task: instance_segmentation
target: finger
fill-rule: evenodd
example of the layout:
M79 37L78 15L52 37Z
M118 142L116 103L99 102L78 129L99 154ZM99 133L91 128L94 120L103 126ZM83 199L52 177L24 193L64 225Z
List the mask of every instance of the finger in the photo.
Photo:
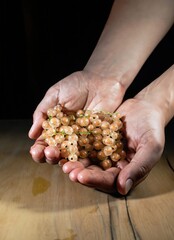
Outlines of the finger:
M83 165L78 166L80 167L75 168L69 173L69 177L71 180L72 181L78 182L78 176L81 171L86 168L88 168L88 170L93 169L91 170L98 169L98 167L94 165L91 165L91 162L89 160L85 162L84 163L84 158L82 164Z
M77 168L82 170L83 169L86 167L88 167L91 163L89 159L80 159L79 161L73 162L69 161L63 165L62 169L64 173L68 173L69 174L71 172L75 169L77 169Z
M44 116L40 111L38 115L36 116L38 117L33 120L33 123L30 129L28 134L29 138L34 139L35 139L40 136L41 132L42 132L42 128L41 127L43 122L46 118L46 116ZM40 117L39 115L40 113Z
M32 157L32 159L36 162L41 163L45 162L45 156L44 151L46 147L46 143L45 145L42 141L36 141L34 145L30 148L30 153Z
M128 164L129 162L126 160L121 160L117 162L116 165L117 168L121 169L125 168Z
M99 167L93 165L89 167L91 168L85 168L81 171L78 174L77 178L80 183L89 187L92 187L104 192L112 193L117 192L117 190L115 186L115 181L117 177L120 170L120 169L114 167L107 170L103 170Z
M80 159L79 161L73 162L69 161L65 164L64 164L62 168L64 173L70 174L69 175L69 177L71 181L76 182L78 181L78 178L77 177L80 172L81 171L86 167L87 167L91 164L89 159Z
M161 155L161 148L156 148L156 150L154 150L148 143L147 146L143 147L142 146L134 156L130 163L126 166L120 172L117 180L117 184L118 192L124 195L128 193L130 189L131 189L145 179L153 167L159 159Z
M63 167L64 164L68 162L68 160L66 159L60 159L60 161L58 163L60 167Z
M48 146L44 149L45 159L46 157L46 162L49 164L58 164L58 163L60 159L60 149L57 147Z

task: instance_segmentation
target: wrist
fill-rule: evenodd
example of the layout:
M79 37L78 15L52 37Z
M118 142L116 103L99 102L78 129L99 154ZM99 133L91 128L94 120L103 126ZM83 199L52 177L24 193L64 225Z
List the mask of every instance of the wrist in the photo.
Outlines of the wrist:
M135 68L136 64L133 66L128 67L128 65L124 64L126 66L121 66L121 64L113 64L111 65L101 60L101 62L95 61L95 59L90 59L88 63L86 65L83 71L89 73L93 75L95 75L100 79L105 79L105 81L110 81L114 83L117 82L121 89L124 90L125 93L126 91L133 81L138 72L139 68Z
M85 67L82 71L83 76L87 79L88 79L89 84L93 85L94 88L100 89L101 86L107 84L108 88L113 88L114 86L118 86L115 88L119 89L116 91L121 91L124 95L128 87L128 84L125 84L126 80L127 78L128 80L128 76L123 76L120 72L114 75L110 74L105 74L102 72L92 71L94 70L87 67Z
M156 109L161 115L161 119L162 117L164 125L165 127L172 118L173 118L174 114L174 65L167 70L159 77L135 96L135 98L140 100L145 101L152 105L154 109Z

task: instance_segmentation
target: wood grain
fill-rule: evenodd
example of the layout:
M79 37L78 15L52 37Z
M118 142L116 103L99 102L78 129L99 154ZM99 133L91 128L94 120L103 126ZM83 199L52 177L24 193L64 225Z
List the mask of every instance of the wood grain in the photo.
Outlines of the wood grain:
M174 197L174 174L169 165L164 155L145 181L138 186L126 197L113 196L81 185L70 181L67 174L63 174L58 165L38 164L32 160L29 153L29 149L33 142L28 137L28 131L32 122L25 120L4 121L0 125L0 239L3 240L40 240L117 240L131 240L136 239L151 240L172 240L174 235L174 213L173 209Z

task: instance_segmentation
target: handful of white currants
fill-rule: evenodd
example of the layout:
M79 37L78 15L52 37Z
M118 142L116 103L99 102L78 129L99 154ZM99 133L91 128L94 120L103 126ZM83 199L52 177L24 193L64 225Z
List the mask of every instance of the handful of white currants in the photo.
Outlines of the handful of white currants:
M121 116L117 112L112 113L100 111L83 110L79 110L75 112L71 112L65 111L61 105L56 105L55 107L48 109L47 114L48 118L42 123L43 132L42 130L42 136L45 142L50 146L55 146L59 147L60 151L61 162L66 163L64 162L70 161L74 162L81 158L89 158L92 162L100 167L105 170L111 167L116 166L118 161L122 161L126 158L126 154L124 140L125 140L123 132L124 128L123 122Z

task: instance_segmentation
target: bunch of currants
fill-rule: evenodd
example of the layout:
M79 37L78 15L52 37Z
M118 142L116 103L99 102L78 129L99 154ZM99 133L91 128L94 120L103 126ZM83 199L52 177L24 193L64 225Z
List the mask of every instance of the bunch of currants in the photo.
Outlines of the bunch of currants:
M48 109L47 114L47 118L42 124L43 131L42 132L42 136L45 142L50 146L55 146L59 147L62 162L72 161L73 162L78 161L79 158L89 158L94 164L98 165L105 170L113 166L116 166L117 162L126 159L126 154L124 140L125 140L123 132L124 128L123 122L120 114L116 112L112 113L103 111L79 110L75 112L65 111L61 105L56 105L55 107Z

